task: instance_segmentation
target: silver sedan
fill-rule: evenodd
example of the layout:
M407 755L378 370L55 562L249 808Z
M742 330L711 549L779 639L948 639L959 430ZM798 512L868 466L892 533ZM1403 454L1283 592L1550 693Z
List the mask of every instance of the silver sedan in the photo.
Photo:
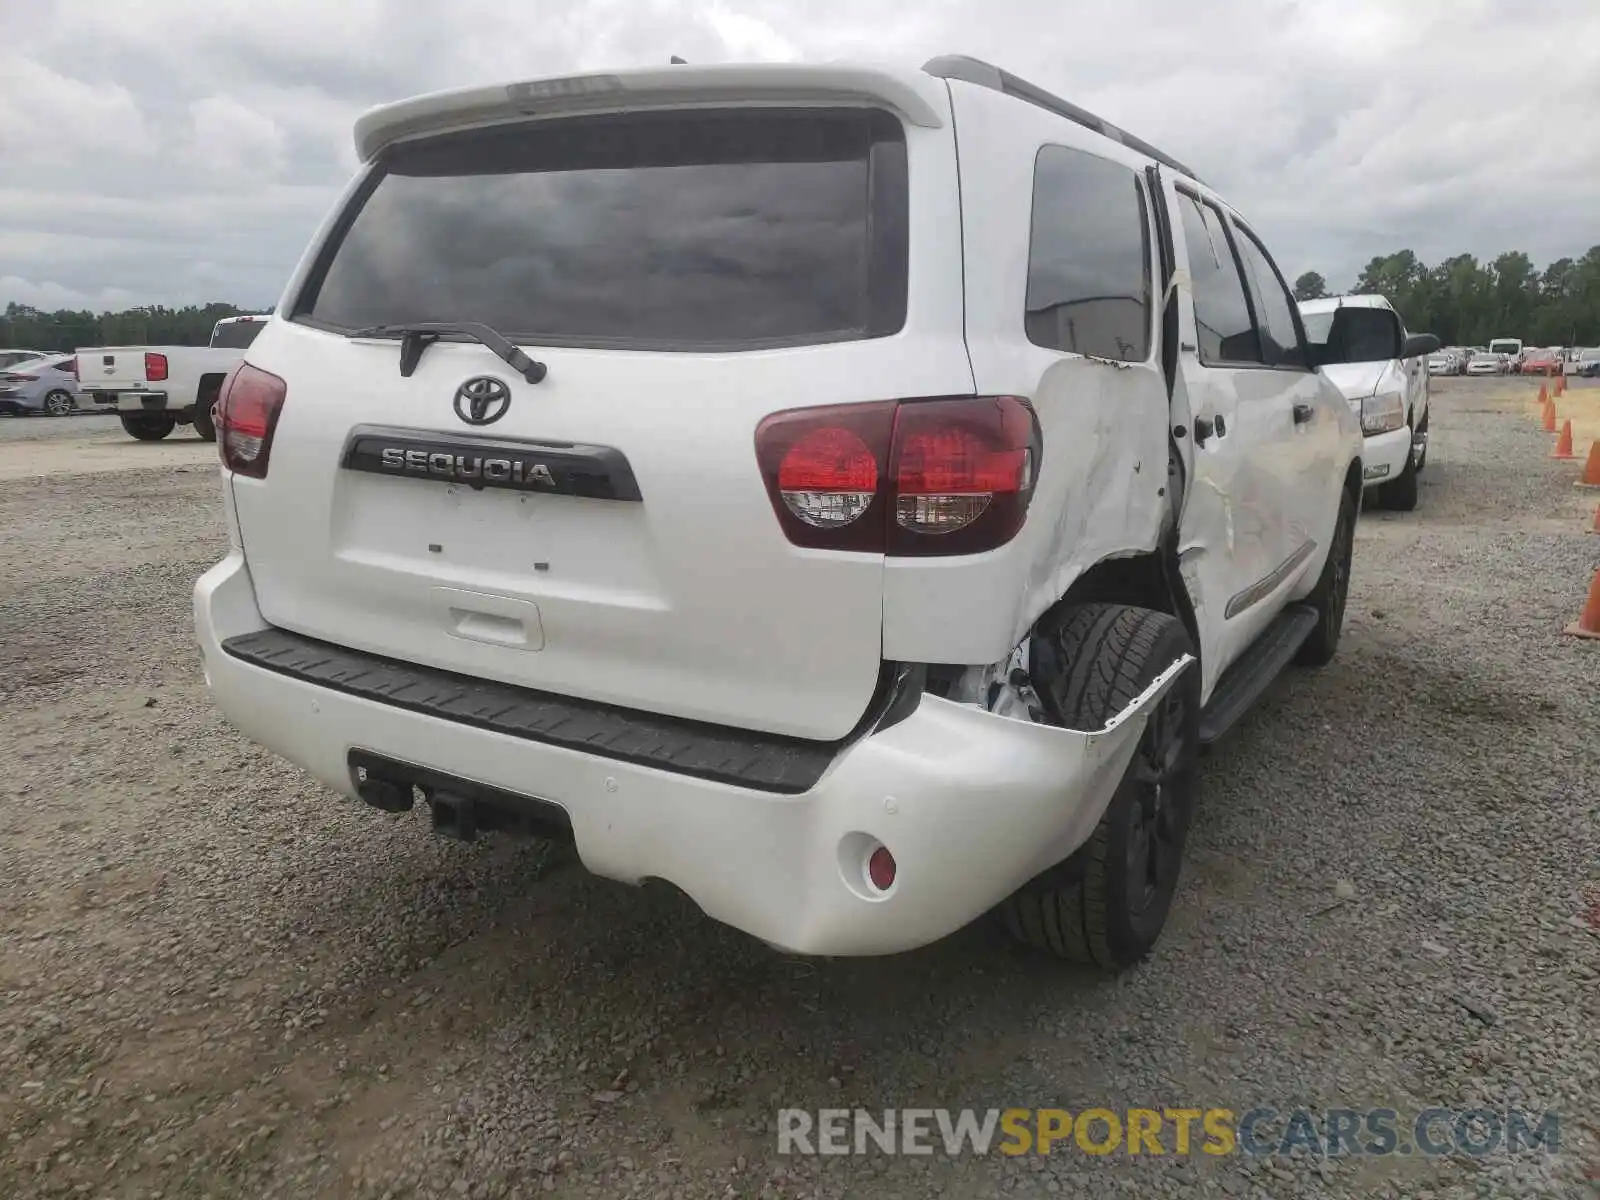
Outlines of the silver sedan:
M39 413L55 416L68 416L78 409L79 383L76 374L76 364L74 355L53 355L15 364L0 372L0 411L20 415Z

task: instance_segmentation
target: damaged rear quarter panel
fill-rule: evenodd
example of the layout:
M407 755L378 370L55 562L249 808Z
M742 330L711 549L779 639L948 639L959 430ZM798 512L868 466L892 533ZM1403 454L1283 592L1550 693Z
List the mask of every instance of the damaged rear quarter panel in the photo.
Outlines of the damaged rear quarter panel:
M1003 660L1035 622L1086 569L1105 558L1151 551L1159 544L1165 501L1169 402L1153 325L1147 360L1133 364L1071 355L1030 344L1024 326L1035 157L1047 143L1079 149L1142 171L1139 157L1046 112L975 86L951 84L961 170L967 342L978 394L1025 396L1038 413L1044 444L1037 485L1023 529L1009 544L987 554L950 558L888 559L885 573L884 654L894 660L976 664Z

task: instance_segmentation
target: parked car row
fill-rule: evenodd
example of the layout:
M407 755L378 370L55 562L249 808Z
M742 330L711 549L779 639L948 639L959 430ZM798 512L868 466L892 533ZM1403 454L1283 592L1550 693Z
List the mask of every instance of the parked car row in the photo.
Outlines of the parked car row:
M1569 375L1593 375L1592 365L1600 358L1600 348L1561 347L1525 348L1517 339L1496 339L1488 349L1444 347L1427 359L1427 371L1432 376L1510 374L1546 375L1558 373Z
M1467 374L1467 368L1474 355L1486 353L1480 348L1468 347L1444 347L1428 358L1426 366L1430 376L1457 376Z

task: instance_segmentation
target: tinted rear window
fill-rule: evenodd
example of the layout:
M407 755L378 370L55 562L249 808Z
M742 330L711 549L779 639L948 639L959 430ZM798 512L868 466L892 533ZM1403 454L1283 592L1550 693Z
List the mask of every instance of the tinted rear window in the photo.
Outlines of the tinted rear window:
M233 322L218 325L214 330L211 346L217 348L227 348L244 349L249 347L265 324L264 320L250 322Z
M523 342L642 348L742 347L844 340L887 335L902 327L906 301L906 163L903 128L886 113L859 110L743 111L586 118L451 135L392 148L358 195L300 298L295 317L338 331L423 321L477 321Z

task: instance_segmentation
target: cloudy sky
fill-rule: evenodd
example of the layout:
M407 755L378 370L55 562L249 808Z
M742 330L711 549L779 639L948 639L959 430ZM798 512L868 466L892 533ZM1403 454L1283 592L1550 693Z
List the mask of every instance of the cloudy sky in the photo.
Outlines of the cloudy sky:
M1410 246L1428 263L1461 250L1484 256L1523 248L1540 264L1600 244L1600 0L920 0L903 11L857 0L0 0L0 302L106 309L147 302L269 304L355 163L349 127L364 108L435 88L658 63L677 53L693 62L902 57L915 66L937 53L968 53L1002 65L1110 119L1187 162L1255 222L1290 277L1313 268L1344 288L1372 255Z

